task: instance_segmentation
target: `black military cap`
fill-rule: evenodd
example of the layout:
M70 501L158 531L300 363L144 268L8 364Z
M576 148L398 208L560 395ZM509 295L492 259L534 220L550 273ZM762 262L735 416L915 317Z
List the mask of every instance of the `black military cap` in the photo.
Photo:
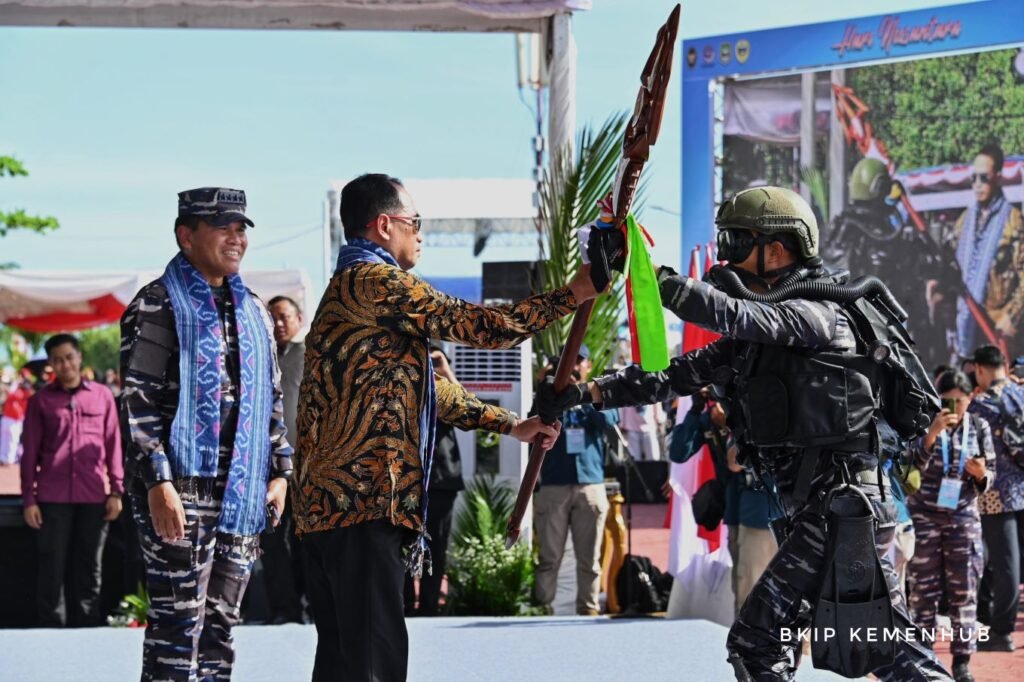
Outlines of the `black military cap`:
M969 359L976 364L988 367L996 367L1005 366L1007 362L1006 356L996 346L990 345L984 345L976 348L973 357Z
M183 191L178 194L178 217L193 216L201 217L207 223L217 226L223 226L233 222L243 222L252 227L255 223L245 215L246 205L245 191L229 188L206 187Z

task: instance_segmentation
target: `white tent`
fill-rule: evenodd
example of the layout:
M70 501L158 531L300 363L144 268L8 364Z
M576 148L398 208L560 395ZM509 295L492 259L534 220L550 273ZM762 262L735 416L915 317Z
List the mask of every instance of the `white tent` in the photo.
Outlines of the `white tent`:
M571 12L590 9L592 0L0 0L0 26L167 28L355 30L518 33L540 33L545 37L549 89L549 151L572 143L575 132L575 76L576 50L571 31ZM90 315L97 324L107 320L132 297L139 287L158 273L14 272L0 273L0 322L18 326L24 319L63 314L80 329ZM310 298L306 274L245 272L246 281L262 297L298 291L305 310L318 303ZM285 277L286 281L276 281L273 277Z
M0 272L0 323L30 331L72 331L115 322L140 288L161 275L158 271L93 272L13 270ZM304 311L309 311L319 303L304 269L266 271L249 271L241 273L247 286L265 301L277 295L284 295L294 299Z
M546 37L550 90L548 150L555 150L572 143L575 132L575 78L576 50L571 29L571 12L591 9L591 0L0 0L0 25L17 26L161 28L360 30L520 33L541 33Z
M0 4L0 21L11 25L194 28L306 29L323 30L397 30L487 32L540 32L543 21L557 13L589 9L591 0L172 0L3 0Z

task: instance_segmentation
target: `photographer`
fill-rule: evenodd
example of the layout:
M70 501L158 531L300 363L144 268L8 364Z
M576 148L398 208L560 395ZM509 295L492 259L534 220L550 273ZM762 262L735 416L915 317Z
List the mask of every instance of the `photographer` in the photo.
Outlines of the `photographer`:
M982 419L967 413L971 391L969 380L961 371L948 370L937 379L936 387L943 400L943 408L933 421L929 431L911 446L911 458L921 472L921 489L907 501L916 530L916 553L910 564L910 605L916 623L927 631L935 629L938 603L944 592L952 622L953 675L957 682L973 682L968 667L970 656L977 650L976 631L977 588L982 568L981 524L977 496L988 488L994 478L995 454L990 426Z

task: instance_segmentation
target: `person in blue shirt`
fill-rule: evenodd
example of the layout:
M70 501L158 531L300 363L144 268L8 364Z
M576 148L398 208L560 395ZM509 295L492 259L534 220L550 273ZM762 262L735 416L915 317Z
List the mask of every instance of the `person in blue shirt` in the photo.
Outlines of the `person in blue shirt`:
M732 580L736 614L776 552L777 545L769 528L771 518L769 492L755 482L755 475L738 463L736 445L726 424L726 415L719 403L707 400L707 391L694 395L691 408L683 420L673 429L669 458L676 463L685 463L706 444L712 455L716 477L725 490L725 502L722 522L727 525L729 551L733 561Z
M589 404L568 409L561 417L562 427L558 440L545 457L541 472L540 488L534 496L534 525L540 550L534 590L534 600L549 612L556 593L558 572L561 564L568 534L571 530L577 565L577 587L576 610L579 615L599 615L600 572L600 550L609 505L604 485L605 428L618 422L616 409L601 413ZM574 381L586 381L591 368L588 348L582 344L574 371Z
M892 489L892 496L897 512L897 523L894 535L894 540L889 553L890 560L897 578L898 588L906 600L907 573L910 561L914 558L916 543L915 529L908 505L907 496L900 478L900 473L894 466L893 460L887 460L882 466L889 478ZM909 462L909 453L903 458Z

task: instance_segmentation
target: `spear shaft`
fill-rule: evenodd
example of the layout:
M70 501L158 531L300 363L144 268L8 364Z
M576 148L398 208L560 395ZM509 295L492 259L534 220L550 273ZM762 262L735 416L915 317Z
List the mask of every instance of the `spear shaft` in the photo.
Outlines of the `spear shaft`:
M672 60L681 7L677 4L664 25L660 28L653 48L641 74L641 84L634 111L626 130L623 143L623 156L619 165L613 190L614 222L612 229L622 229L635 195L643 167L658 136L672 64ZM519 540L523 520L533 492L537 484L546 451L541 445L542 437L538 436L532 444L528 463L507 528L506 548L510 548ZM559 393L567 388L587 329L594 304L593 300L587 300L578 307L566 342L561 353L554 380L554 390Z

